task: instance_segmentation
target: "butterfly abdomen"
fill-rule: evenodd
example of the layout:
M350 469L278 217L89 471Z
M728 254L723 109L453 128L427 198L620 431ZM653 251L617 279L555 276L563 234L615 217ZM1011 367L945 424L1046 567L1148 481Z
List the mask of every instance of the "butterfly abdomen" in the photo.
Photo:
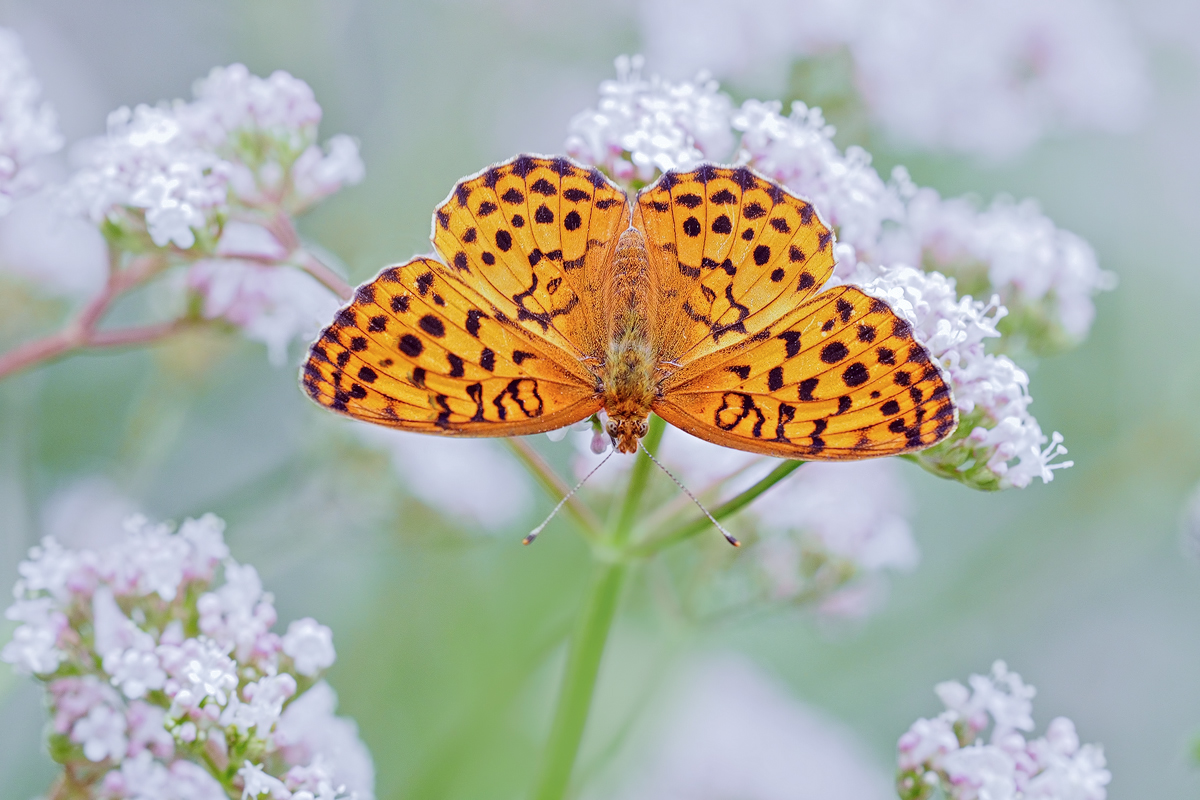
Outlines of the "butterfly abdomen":
M602 373L603 403L609 418L609 432L620 452L636 452L638 439L645 435L648 415L656 394L655 367L658 360L650 335L651 317L649 284L650 272L644 237L640 231L630 228L622 234L613 256L607 316L609 339Z

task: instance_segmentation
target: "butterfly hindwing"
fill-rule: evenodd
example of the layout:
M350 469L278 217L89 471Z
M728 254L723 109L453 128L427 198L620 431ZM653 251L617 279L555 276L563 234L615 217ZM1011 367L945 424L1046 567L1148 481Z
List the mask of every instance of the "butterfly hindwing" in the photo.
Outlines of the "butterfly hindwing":
M522 155L461 181L434 214L433 243L447 263L446 274L461 284L484 305L513 306L515 323L533 335L553 343L572 360L601 355L605 346L603 286L611 252L621 231L628 226L629 210L625 194L594 168L586 168L567 159Z
M764 331L817 291L833 272L832 233L820 220L812 205L747 169L704 165L685 173L669 172L638 195L633 224L645 232L648 254L657 281L657 328L664 361L682 365Z
M556 429L589 416L600 407L593 384L562 367L555 347L530 335L510 321L498 320L494 311L483 311L440 272L442 265L431 259L420 258L383 271L375 280L359 288L349 306L341 310L312 347L301 377L306 391L321 405L366 421L410 430L474 436L526 434Z
M958 420L948 387L925 347L913 338L909 325L882 302L853 287L839 286L817 295L795 310L794 315L762 341L725 349L696 363L690 378L668 385L653 410L673 425L706 440L734 448L778 456L816 460L847 460L897 454L927 447L953 432Z

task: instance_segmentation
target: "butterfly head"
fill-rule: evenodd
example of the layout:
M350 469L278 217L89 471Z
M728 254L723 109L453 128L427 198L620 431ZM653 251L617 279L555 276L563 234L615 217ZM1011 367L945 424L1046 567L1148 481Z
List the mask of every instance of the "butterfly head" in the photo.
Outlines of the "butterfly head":
M648 420L646 415L644 411L638 416L620 416L610 413L607 427L607 431L614 441L616 451L623 453L636 453L640 439L644 437L648 430Z

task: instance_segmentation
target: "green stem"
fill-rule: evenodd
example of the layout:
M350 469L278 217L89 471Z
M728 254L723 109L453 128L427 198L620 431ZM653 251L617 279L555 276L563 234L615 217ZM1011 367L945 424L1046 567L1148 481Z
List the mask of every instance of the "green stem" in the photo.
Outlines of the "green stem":
M721 520L734 514L751 503L769 489L785 478L806 462L798 460L788 460L782 462L767 475L745 491L710 511L714 518ZM686 523L663 535L641 543L630 549L630 555L641 557L650 556L668 547L690 538L708 529L712 525L707 517L700 517L690 522Z
M537 800L561 800L566 794L586 725L601 660L612 624L627 570L625 562L604 560L598 566L571 640L565 669L550 733L533 797ZM647 486L651 463L645 453L638 453L624 498L605 539L612 549L605 552L618 552L628 539ZM661 419L653 417L644 444L647 449L657 449L665 427Z

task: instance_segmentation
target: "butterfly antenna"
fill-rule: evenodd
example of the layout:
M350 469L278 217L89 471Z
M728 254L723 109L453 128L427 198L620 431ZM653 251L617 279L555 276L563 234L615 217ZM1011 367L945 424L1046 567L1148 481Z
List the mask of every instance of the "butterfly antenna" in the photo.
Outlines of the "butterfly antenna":
M716 519L679 479L664 466L639 440L639 446L646 455L666 474L672 479L675 483L700 509L710 521L723 535L728 542L735 547L741 547L741 542L719 523Z
M542 523L532 530L522 541L523 546L531 544L568 501L609 459L616 450L612 449L583 479L562 498Z

